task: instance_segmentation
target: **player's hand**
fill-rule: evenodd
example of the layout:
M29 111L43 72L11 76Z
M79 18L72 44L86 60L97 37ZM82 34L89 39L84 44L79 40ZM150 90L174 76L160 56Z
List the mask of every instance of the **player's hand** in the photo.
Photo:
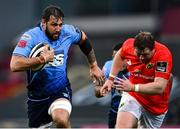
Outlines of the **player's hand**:
M45 62L52 62L54 58L54 49L50 48L49 45L45 45L45 46L41 53L41 56L43 56L45 60Z
M102 71L98 66L96 62L95 65L94 63L92 68L90 65L90 75L93 82L97 87L98 85L101 86L104 84L105 80L105 79L104 75Z
M100 92L101 95L104 96L111 91L113 85L113 81L108 79L107 79L104 85L101 87Z
M95 89L95 96L98 98L104 97L100 94L100 90L102 86L96 86L94 87Z
M123 79L117 77L115 78L113 87L117 89L117 90L129 92L130 91L134 91L134 85L128 80L130 79L127 79L123 74Z

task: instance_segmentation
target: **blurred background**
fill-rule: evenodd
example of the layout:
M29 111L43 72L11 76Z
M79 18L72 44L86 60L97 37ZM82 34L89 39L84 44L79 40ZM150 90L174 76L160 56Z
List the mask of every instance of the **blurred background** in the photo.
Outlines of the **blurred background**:
M180 19L180 0L12 0L1 0L0 5L0 54L0 128L9 127L7 128L16 127L27 127L26 100L26 78L25 73L12 73L9 69L9 62L13 50L18 41L18 37L26 30L36 25L40 20L42 11L46 6L51 4L60 6L63 10L65 14L65 23L77 26L88 34L89 37L95 50L99 66L102 67L105 61L111 59L112 49L113 45L124 41L126 38L133 37L140 31L149 31L154 34L157 40L167 45L173 54L174 67L173 68L174 81L169 104L169 110L164 122L163 127L169 127L171 128L180 127L180 90L179 86L180 72L180 59L179 61L180 53L180 25L179 27ZM73 92L73 111L71 117L72 127L83 128L87 127L90 128L107 128L107 114L110 103L110 95L100 99L98 99L94 96L94 90L90 80L86 59L85 58L77 46L73 46L70 51L69 68L69 77L71 81Z

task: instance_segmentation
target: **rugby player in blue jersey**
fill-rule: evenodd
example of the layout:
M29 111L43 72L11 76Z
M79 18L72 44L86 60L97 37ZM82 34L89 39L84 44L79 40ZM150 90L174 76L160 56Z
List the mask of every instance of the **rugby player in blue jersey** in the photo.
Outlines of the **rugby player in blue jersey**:
M111 106L109 110L108 117L108 127L111 128L115 128L117 114L119 105L121 98L121 92L116 90L114 87L111 91ZM104 65L102 70L104 74L106 79L108 79L112 65L113 60L109 60L107 61L106 61ZM125 64L124 66L124 71L119 72L117 77L122 78L123 78L123 74L127 79L129 76L129 72L127 70ZM100 95L100 89L102 85L99 85L97 82L96 84L95 89L95 94L97 98L102 97L104 96ZM113 46L113 52L112 57L113 59L115 55L120 48L121 48L122 44L120 43Z
M98 66L96 60L95 54L91 44L87 37L85 33L78 28L72 25L63 24L64 16L63 12L59 7L55 6L48 6L43 10L42 16L41 23L37 26L25 32L21 37L18 43L13 52L10 67L13 72L27 71L28 83L27 87L28 91L28 111L29 127L49 127L50 124L54 122L57 127L65 128L70 127L70 123L69 118L71 113L72 107L71 102L72 92L71 88L70 83L67 76L67 66L68 52L71 45L75 44L79 46L82 52L86 55L88 62L90 70L90 75L92 79L94 79L101 84L104 83L104 76L101 70ZM44 48L41 53L38 57L29 58L29 55L33 47L39 43L43 43L47 44ZM34 71L31 69L41 64L46 64L42 70L38 71Z

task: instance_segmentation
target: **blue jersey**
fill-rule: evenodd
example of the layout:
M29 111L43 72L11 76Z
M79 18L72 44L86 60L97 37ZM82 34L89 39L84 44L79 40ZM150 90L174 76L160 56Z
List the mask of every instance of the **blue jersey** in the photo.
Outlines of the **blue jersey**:
M109 109L113 112L117 113L119 104L121 97L121 96L120 92L116 90L113 88L111 91L112 100L111 101L111 109ZM103 67L103 69L102 69L106 79L108 78L110 73L113 61L111 60L110 60L106 62L105 63ZM123 74L123 72L119 72L117 76L117 77L122 78L123 78L123 75L127 77L128 78L129 77L129 73L127 72Z
M77 44L81 39L81 31L77 28L71 25L63 25L62 28L61 33L58 39L58 40L53 41L49 39L48 38L44 32L41 26L38 26L34 28L29 30L23 34L19 42L24 42L24 47L21 43L21 45L17 45L14 51L13 50L13 55L28 57L33 47L39 43L47 43L50 47L54 49L54 58L53 62L51 62L45 65L45 68L40 71L34 72L30 70L27 71L28 82L28 86L27 87L29 91L33 91L33 93L39 96L47 96L57 92L63 88L68 86L69 87L70 87L70 83L68 78L67 77L67 65L68 53L69 49L72 44Z

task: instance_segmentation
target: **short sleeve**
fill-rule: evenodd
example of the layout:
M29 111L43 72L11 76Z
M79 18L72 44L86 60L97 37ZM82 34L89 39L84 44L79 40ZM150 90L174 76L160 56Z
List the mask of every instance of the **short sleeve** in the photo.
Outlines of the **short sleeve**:
M31 44L33 43L32 36L26 32L20 37L20 38L13 52L13 55L17 55L21 56L28 57L32 48L33 45Z
M79 43L82 37L82 33L80 29L77 27L73 26L75 30L74 35L74 41L75 43Z
M64 35L69 35L70 36L71 42L72 44L76 44L79 43L82 37L82 33L80 29L79 28L72 25L64 25L63 27Z
M132 38L130 38L126 40L123 44L120 50L120 54L121 58L125 58L125 57L128 53L130 50L131 49L133 48L134 39Z

